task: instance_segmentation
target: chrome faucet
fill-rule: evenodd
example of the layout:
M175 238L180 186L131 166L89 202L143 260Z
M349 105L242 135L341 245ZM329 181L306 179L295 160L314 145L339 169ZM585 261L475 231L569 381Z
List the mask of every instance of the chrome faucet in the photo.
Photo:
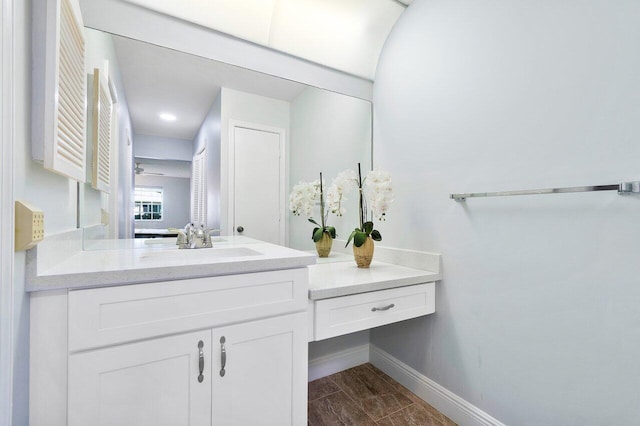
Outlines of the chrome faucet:
M179 249L187 249L208 248L212 247L211 233L218 232L221 230L217 229L207 229L201 223L200 227L196 227L193 223L188 223L183 230L174 228L168 230L178 233L176 243Z

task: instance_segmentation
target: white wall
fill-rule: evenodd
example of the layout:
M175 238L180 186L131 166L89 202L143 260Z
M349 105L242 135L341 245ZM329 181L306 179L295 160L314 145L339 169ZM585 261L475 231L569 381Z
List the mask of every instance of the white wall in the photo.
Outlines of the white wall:
M190 179L161 176L151 176L135 175L135 186L142 186L159 187L163 188L163 213L162 220L136 220L135 223L136 228L158 229L177 228L182 229L190 220Z
M153 135L135 134L133 144L134 157L167 160L173 160L192 161L193 153L193 140L188 140L162 137Z
M415 0L399 20L382 53L374 89L374 162L392 171L397 196L383 233L386 245L443 253L445 279L437 285L436 314L372 331L372 342L498 419L511 425L594 425L639 423L640 332L637 303L640 298L640 229L637 225L640 197L621 197L614 192L474 199L461 204L448 199L449 193L615 183L639 179L640 93L640 3L634 0L527 1Z
M221 88L221 166L220 173L221 179L220 190L220 228L223 234L233 235L233 232L227 210L229 205L228 174L229 120L236 120L285 129L286 158L289 158L290 110L289 102L265 97L226 88Z
M371 103L363 100L312 87L308 87L291 102L291 137L289 161L290 165L289 192L299 181L313 181L320 178L318 173L322 172L328 186L339 172L348 169L356 170L359 161L364 171L371 169ZM346 216L340 217L331 214L328 219L329 226L335 226L339 237L346 240L351 231L359 225L357 195L354 190L345 200ZM291 215L289 224L290 246L303 250L314 250L314 244L311 238L312 225L303 217L295 217ZM319 223L319 207L315 218Z

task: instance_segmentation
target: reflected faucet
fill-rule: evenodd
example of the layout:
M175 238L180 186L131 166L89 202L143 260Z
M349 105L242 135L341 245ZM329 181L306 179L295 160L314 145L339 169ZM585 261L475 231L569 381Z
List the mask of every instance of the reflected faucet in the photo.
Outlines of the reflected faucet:
M211 233L218 232L221 230L217 229L207 229L201 223L200 227L196 227L193 223L188 223L183 230L174 228L170 228L169 231L178 233L176 243L179 249L187 249L208 248L212 247Z

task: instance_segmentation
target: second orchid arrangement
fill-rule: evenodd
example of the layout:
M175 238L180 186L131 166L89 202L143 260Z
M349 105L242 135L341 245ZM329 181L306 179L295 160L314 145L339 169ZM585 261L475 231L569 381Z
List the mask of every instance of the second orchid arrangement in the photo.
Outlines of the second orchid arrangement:
M382 221L386 220L386 213L393 199L393 193L390 173L380 170L371 170L363 180L360 165L359 163L357 175L354 171L349 170L341 173L345 176L349 176L352 182L354 181L359 193L359 227L354 229L347 241L345 247L353 240L355 246L360 247L364 244L369 236L375 241L381 241L382 237L379 231L374 229L373 220L368 220L369 209L372 215Z
M290 208L294 215L302 216L306 216L310 222L316 225L312 232L312 239L318 243L326 232L334 240L336 236L336 232L335 227L327 225L328 216L330 212L341 215L341 209L340 205L342 198L342 190L332 185L329 189L325 191L325 183L320 172L320 179L313 182L301 182L294 187L290 195ZM314 207L319 204L320 210L320 223L313 218Z

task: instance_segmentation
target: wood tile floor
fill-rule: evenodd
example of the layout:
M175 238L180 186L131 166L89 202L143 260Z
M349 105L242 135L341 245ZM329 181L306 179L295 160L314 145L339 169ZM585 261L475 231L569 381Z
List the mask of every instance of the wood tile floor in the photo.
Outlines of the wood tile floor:
M327 426L342 425L365 426L456 426L456 424L387 375L372 365L368 363L314 381L309 383L308 392L308 422L310 426Z

